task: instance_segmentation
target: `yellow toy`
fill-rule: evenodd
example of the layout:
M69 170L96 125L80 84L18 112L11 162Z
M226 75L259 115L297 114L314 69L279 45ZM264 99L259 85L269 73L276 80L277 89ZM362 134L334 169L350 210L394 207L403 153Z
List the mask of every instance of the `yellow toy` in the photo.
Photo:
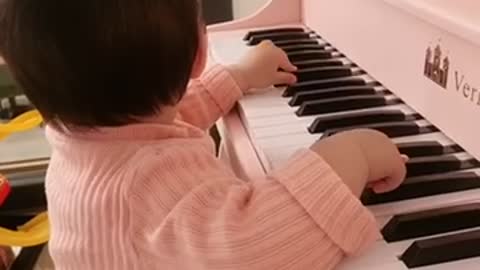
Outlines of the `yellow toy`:
M48 217L46 212L45 212L38 215L23 225L19 227L17 231L7 230L9 229L0 228L0 246L11 246L24 247L35 246L47 242L49 238L49 226Z
M15 132L20 132L28 130L34 128L42 123L43 120L40 114L37 110L32 110L20 115L9 122L5 124L0 124L0 140Z
M10 230L0 227L0 246L13 246L24 247L35 246L47 242L49 238L49 225L47 213L43 212L23 225L18 227L17 231ZM5 124L0 124L0 141L12 133L25 131L36 127L42 123L42 118L40 114L37 110L32 110L19 116Z

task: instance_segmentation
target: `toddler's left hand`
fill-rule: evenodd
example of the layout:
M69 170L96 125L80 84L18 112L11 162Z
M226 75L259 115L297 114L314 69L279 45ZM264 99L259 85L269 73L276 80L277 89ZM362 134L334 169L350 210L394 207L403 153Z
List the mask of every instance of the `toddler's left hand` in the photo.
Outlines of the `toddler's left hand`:
M291 73L298 69L289 61L288 57L284 51L274 45L271 41L267 40L262 42L251 50L236 64L229 66L229 68L240 87L244 92L249 89L256 88L265 88L274 85L280 85L285 84L289 85L295 83L296 79L295 75Z

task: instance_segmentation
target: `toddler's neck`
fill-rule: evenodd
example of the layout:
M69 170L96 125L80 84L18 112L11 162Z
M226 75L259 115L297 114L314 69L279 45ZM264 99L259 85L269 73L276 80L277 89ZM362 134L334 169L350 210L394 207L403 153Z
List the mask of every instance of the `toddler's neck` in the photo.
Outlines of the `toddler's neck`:
M151 116L141 118L140 120L143 122L149 123L153 123L170 124L174 122L177 112L177 108L174 106L164 106L159 112Z

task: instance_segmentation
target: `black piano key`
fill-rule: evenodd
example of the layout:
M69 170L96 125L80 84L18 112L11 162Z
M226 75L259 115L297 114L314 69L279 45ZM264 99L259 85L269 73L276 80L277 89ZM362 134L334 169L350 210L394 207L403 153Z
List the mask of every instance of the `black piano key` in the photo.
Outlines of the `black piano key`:
M368 124L378 123L383 122L388 122L407 121L418 120L422 117L418 114L409 115L405 115L402 111L398 110L375 110L377 111L358 112L347 114L335 115L323 117L319 117L315 119L308 129L310 133L319 133L323 132L328 129L338 128Z
M353 69L349 66L334 66L330 67L315 67L303 69L297 71L293 73L297 76L297 83L302 83L302 82L318 80L326 79L341 78L350 77L356 75L360 75L365 73L364 71L357 68ZM279 87L282 85L275 85L275 87Z
M274 44L278 47L282 48L286 46L299 45L310 45L319 44L318 40L310 38L305 38L307 39L301 39L283 40L273 41Z
M318 67L299 70L293 73L296 75L298 83L299 82L326 79L345 77L356 75L360 75L363 73L360 69L354 72L352 68L347 66L335 66L333 67Z
M272 34L290 32L304 32L306 31L302 28L298 27L286 27L286 28L266 29L262 30L258 30L250 31L244 36L243 40L248 41L246 40L250 40L252 36L259 35Z
M382 95L361 95L363 96L344 97L338 98L334 98L322 100L311 101L307 101L302 104L295 113L299 116L305 116L318 114L331 113L350 110L371 108L376 107L398 104L402 103L400 99L395 98L388 100Z
M479 161L473 158L462 160L453 155L441 155L439 156L415 157L408 160L406 164L407 168L407 177L411 177L424 175L431 174L444 173L446 172L464 169L469 169L477 167L480 165Z
M399 122L394 122L378 123L362 125L355 126L344 128L328 129L322 134L322 138L328 137L337 134L337 133L353 129L373 129L381 132L392 138L396 137L416 135L425 133L429 133L434 132L439 130L432 125L426 126L421 126L417 125L414 121L397 121Z
M461 147L457 145L449 145L445 146L440 143L436 141L422 141L418 142L412 142L402 143L396 144L400 152L410 157L430 156L454 153L464 151Z
M283 97L290 97L294 94L298 92L313 90L318 90L326 88L339 87L345 86L364 85L374 85L378 83L373 83L367 84L363 78L348 77L344 78L342 77L340 78L327 79L321 80L304 82L300 82L293 85L287 87L283 93Z
M283 40L304 39L310 38L311 37L311 33L301 32L287 32L283 33L277 33L269 34L255 35L250 38L247 43L249 45L256 45L263 41L264 40L269 40L273 42Z
M280 47L281 49L287 53L297 52L297 51L316 50L325 50L326 45L324 44L301 44L299 45L293 45Z
M298 51L292 52L287 54L290 61L293 62L306 60L319 59L328 59L333 58L333 53L335 53L335 51L331 50L306 50L302 51Z
M480 188L480 178L475 172L457 172L455 173L447 173L435 175L428 175L420 177L407 178L401 186L390 192L377 194L373 190L369 188L364 191L361 197L361 200L364 205L374 205L405 200L443 194Z
M392 242L449 232L471 228L480 226L480 203L473 203L464 205L454 206L399 215L394 216L382 229L382 235L387 242Z
M355 67L355 65L351 64L343 64L345 63L340 60L334 59L316 59L312 60L307 60L292 62L292 64L296 66L299 70L310 68L323 67L344 66L351 67Z
M378 93L381 94L386 94L391 92L384 90L376 90L375 88L367 86L350 86L348 87L343 87L331 88L313 91L301 92L296 93L289 102L289 106L297 106L302 104L303 102L311 100L316 100L337 97L341 97L359 95L370 95Z
M480 230L471 231L465 232L428 239L415 241L400 257L400 260L402 260L408 268L415 268L423 266L432 265L466 259L480 256Z

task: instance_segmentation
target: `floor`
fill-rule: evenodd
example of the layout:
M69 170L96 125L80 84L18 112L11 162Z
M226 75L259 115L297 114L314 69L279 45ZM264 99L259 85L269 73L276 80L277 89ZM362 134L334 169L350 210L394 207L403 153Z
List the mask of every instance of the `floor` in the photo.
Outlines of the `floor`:
M34 270L54 270L53 262L52 261L48 253L48 247L45 247L40 257Z
M42 251L39 258L38 257L37 263L32 270L54 270L53 262L48 253L48 248L49 247L45 246ZM20 252L20 248L13 248L13 250L14 256L18 256ZM15 267L16 269L26 267L24 266L16 265ZM1 266L0 269L3 269L3 265L2 267Z

